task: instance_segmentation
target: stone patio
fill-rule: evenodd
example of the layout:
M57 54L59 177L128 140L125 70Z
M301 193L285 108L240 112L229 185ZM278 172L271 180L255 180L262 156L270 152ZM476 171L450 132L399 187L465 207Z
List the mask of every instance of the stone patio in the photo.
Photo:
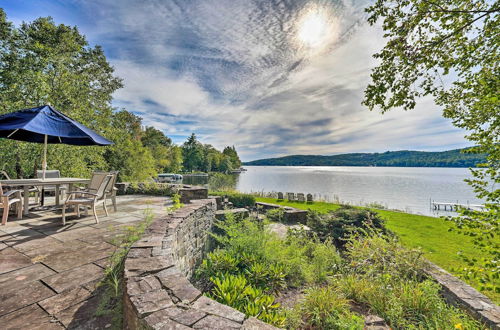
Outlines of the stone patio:
M162 214L171 203L170 198L146 196L130 195L118 197L118 213L111 210L107 218L101 208L98 212L100 223L96 224L91 212L78 218L71 211L67 220L67 225L62 227L61 210L49 210L32 212L21 220L16 220L14 216L10 216L6 226L0 226L0 329L102 329L111 327L111 315L96 316L99 300L95 286L103 277L108 258L116 248L113 244L115 238L123 233L125 227L136 224L144 219L144 210L149 209L156 214ZM47 204L51 205L51 200L47 198Z

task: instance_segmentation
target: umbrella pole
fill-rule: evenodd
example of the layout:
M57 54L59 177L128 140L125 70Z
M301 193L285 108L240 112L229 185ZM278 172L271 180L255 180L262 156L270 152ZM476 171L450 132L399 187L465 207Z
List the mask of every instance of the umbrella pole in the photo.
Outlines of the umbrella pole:
M47 133L44 137L44 150L43 154L42 171L42 179L45 180L47 164L47 150L48 138Z

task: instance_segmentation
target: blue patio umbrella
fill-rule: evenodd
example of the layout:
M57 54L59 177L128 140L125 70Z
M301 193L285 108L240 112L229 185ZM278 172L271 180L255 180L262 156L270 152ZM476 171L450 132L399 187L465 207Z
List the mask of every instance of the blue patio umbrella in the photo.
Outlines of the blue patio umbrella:
M6 138L15 140L39 143L44 143L44 150L42 167L43 173L43 179L45 179L45 173L47 165L46 158L47 148L47 144L63 144L85 146L97 145L104 146L113 144L113 142L103 137L87 127L56 110L49 105L42 106L18 111L2 115L0 115L0 138Z

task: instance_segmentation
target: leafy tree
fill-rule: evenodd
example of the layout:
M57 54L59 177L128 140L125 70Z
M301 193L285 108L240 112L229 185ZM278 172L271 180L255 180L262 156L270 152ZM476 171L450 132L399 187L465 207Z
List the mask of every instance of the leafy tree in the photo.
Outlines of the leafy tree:
M153 127L147 127L142 133L141 140L144 146L149 149L154 156L155 162L156 171L160 173L165 171L165 169L171 165L170 153L171 143L171 139L164 135L164 133L157 129Z
M223 156L220 167L220 171L224 173L229 173L233 169L233 165L230 158L227 156Z
M182 148L176 145L172 145L168 150L168 154L167 159L169 161L167 165L165 166L164 170L165 172L176 173L181 171L182 169L183 160L182 155Z
M100 46L90 47L84 36L80 34L77 28L64 25L56 25L51 18L39 18L31 23L24 23L17 29L6 19L4 11L0 8L0 84L0 114L49 103L65 114L108 137L108 131L112 109L111 105L112 93L122 86L121 80L113 75L113 69L107 61ZM62 145L48 147L48 168L59 168L64 175L75 176L88 175L92 169L100 168L104 163L105 148L97 147L80 147ZM0 144L0 161L12 176L32 176L40 163L41 145L10 141Z
M190 172L194 171L198 171L203 169L204 156L203 145L197 140L196 136L193 132L192 135L188 139L182 146L183 160L184 158L183 166L185 170Z
M224 156L228 157L231 162L231 167L234 169L241 167L241 161L234 146L230 147L228 146L224 148L223 153Z
M169 137L165 136L163 132L153 127L146 127L142 135L141 140L142 141L144 146L151 148L157 147L158 146L169 147L172 145L172 141Z
M372 25L381 19L387 42L384 48L374 56L381 62L371 73L372 82L366 87L364 103L372 110L379 107L383 112L396 107L409 110L414 108L419 97L431 96L442 108L444 117L451 119L454 125L469 131L467 138L476 145L471 151L487 154L483 168L471 170L475 178L468 181L478 197L485 200L485 211L462 210L461 216L453 219L463 233L473 236L476 244L483 251L483 255L475 259L470 259L466 276L475 276L485 283L485 290L499 290L500 244L498 239L500 215L500 161L500 55L499 51L500 39L500 1L476 0L378 0L366 10L371 16L367 19Z

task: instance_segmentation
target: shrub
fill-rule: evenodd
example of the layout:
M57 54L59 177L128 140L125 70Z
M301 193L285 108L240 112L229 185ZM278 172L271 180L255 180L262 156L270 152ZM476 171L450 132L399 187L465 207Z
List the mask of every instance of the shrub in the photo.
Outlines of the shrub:
M368 306L373 312L386 320L392 328L401 329L446 329L453 328L455 324L461 324L467 329L475 329L480 328L478 323L454 307L447 305L440 295L440 285L424 277L422 270L426 266L420 251L407 249L399 245L394 237L383 236L378 233L369 232L366 236L352 237L346 246L346 254L347 264L343 276L332 278L331 285L341 292L348 298Z
M285 315L279 310L280 304L275 302L274 296L266 294L261 290L250 285L245 276L241 275L220 274L219 276L210 278L214 285L213 289L208 296L222 303L242 311L247 315L256 317L266 322L282 328L285 323Z
M364 329L364 319L350 311L350 306L349 301L343 294L332 287L324 288L313 288L306 290L306 294L302 302L298 304L294 307L294 313L298 314L298 317L291 317L287 327L294 329L300 328L313 329Z
M347 298L352 299L359 303L366 305L376 314L383 318L392 328L399 329L453 329L456 324L461 324L464 329L480 329L480 324L456 308L445 303L440 294L440 286L431 280L417 281L398 278L387 274L376 277L369 277L357 274L350 274L335 279L332 284L336 289L344 293Z
M220 196L224 196L228 198L228 201L232 203L234 207L254 207L256 201L254 196L253 195L236 192L232 191L234 192L210 192L211 195Z
M266 216L269 221L278 222L284 222L285 218L285 213L284 209L280 207L281 208L277 208L269 210L266 212Z
M174 195L174 189L172 185L164 183L159 183L152 182L148 183L132 183L127 187L126 194L141 194L159 196L170 196Z
M288 287L297 287L308 283L325 284L328 277L338 270L341 261L334 245L329 241L322 243L315 237L301 237L291 235L285 240L265 230L261 223L250 219L238 220L231 216L224 221L220 221L216 223L219 233L210 234L219 245L219 249L209 254L198 269L196 273L198 280L203 283L210 277L210 285L205 286L209 294L219 301L230 305L250 316L256 316L263 321L279 326L283 326L285 315L281 312L275 311L273 294L279 292Z
M385 274L403 279L422 279L423 275L423 270L426 265L426 261L422 256L422 252L418 249L408 249L399 244L396 237L392 236L386 236L371 232L368 236L354 237L347 242L345 254L351 270L356 273L361 273L370 276L378 276Z
M369 229L375 229L383 232L387 232L383 225L383 221L376 212L368 209L357 208L345 205L338 209L324 214L309 210L308 215L307 224L312 230L316 232L321 240L325 240L330 237L337 246L343 247L349 237L355 234L360 235Z

